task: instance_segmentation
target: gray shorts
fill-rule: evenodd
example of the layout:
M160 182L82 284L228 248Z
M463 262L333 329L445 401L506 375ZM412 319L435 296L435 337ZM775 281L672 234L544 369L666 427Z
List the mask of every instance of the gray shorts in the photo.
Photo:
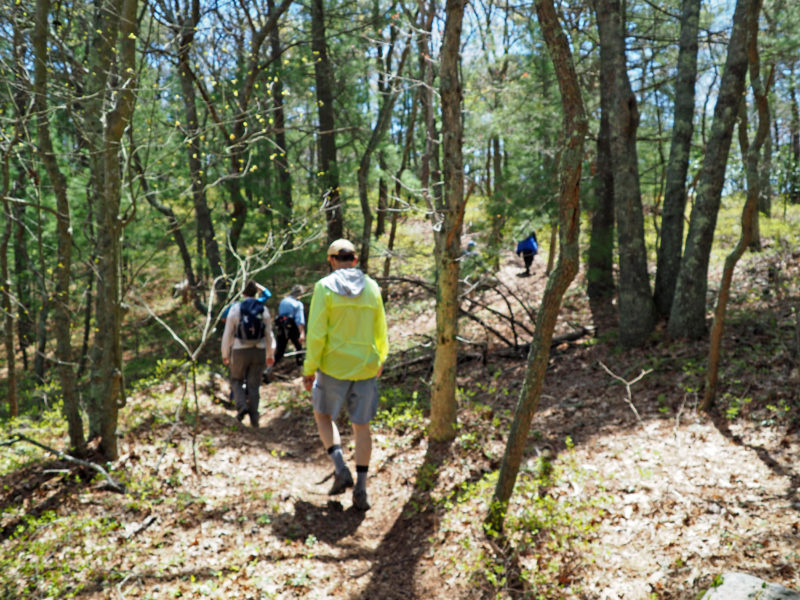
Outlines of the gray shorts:
M377 411L378 399L377 378L354 381L337 379L325 374L318 370L312 390L312 401L314 410L320 413L329 415L335 420L345 402L351 422L357 425L364 425L369 423L374 417Z

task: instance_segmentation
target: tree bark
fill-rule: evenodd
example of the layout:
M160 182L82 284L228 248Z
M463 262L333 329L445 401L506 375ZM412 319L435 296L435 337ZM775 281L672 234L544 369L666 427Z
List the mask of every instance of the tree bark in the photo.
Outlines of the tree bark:
M587 293L595 320L603 320L605 314L610 312L612 298L615 292L613 268L614 232L614 198L608 111L610 107L604 98L607 87L604 83L604 72L601 68L600 77L601 109L599 130L597 141L596 171L594 175L594 195L591 216L591 229L587 259Z
M444 441L455 437L456 409L455 386L457 365L459 300L458 287L461 238L465 200L464 191L462 111L463 93L459 75L460 57L459 51L463 17L466 0L447 0L445 26L441 52L440 87L442 114L443 184L444 189L441 201L437 201L433 219L437 281L436 324L436 345L431 393L431 417L429 434L432 441Z
M22 369L28 371L28 347L35 338L34 333L34 326L35 312L33 308L33 293L32 276L30 268L31 260L27 249L25 223L26 206L22 203L11 207L15 227L14 232L14 269L16 281L16 293L19 304L17 319L18 342L22 360ZM19 198L26 184L27 174L19 169L15 186L16 194Z
M99 185L98 201L97 257L96 331L91 352L92 358L89 393L91 406L94 410L94 419L90 416L90 437L100 436L100 451L109 460L116 460L118 455L116 430L119 407L124 398L121 346L120 245L123 224L120 213L121 191L121 138L133 114L136 65L137 0L106 0L98 14L98 20L89 63L93 99L90 103L93 109L86 112L101 122L92 132L95 178ZM121 74L118 80L109 76L113 72ZM107 99L113 103L109 109L105 109Z
M132 127L128 128L131 160L133 169L140 179L140 184L145 198L150 205L167 218L167 222L169 226L169 234L173 239L177 248L183 264L184 275L194 307L202 314L207 314L207 307L198 295L198 281L195 275L189 250L182 232L179 220L172 209L160 202L148 183L144 169L139 156L138 148L135 141Z
M378 197L376 215L376 222L374 235L376 239L382 237L386 231L386 218L388 210L388 188L385 177L381 175L378 180ZM382 174L386 171L387 165L384 152L380 151L378 154L378 164Z
M275 160L278 176L278 185L277 194L279 201L280 226L287 231L291 231L289 226L293 219L293 208L292 183L288 160L288 148L285 129L285 113L284 109L282 71L280 67L282 51L280 41L280 28L276 25L270 33L270 44L272 61L276 68L277 75L271 86L275 135L275 141L277 148L277 155ZM275 14L274 0L268 0L268 6L269 14ZM290 237L287 241L287 247L293 246L293 241Z
M488 207L490 228L487 243L487 255L483 259L495 273L499 270L499 259L503 243L503 232L506 220L506 213L508 202L505 193L505 185L502 160L501 143L499 135L493 135L490 141L491 171L493 177L487 176L487 180L493 179L493 186L489 192L490 198Z
M320 179L322 186L322 205L326 215L328 241L331 242L342 237L344 230L344 208L340 195L340 186L335 131L335 118L333 102L333 93L334 79L333 66L328 55L328 48L326 36L324 4L323 0L312 0L311 7L312 49L315 55L314 65L319 124L318 137L320 170L321 174Z
M50 0L37 0L36 4L33 43L35 56L34 71L34 99L38 122L39 154L42 158L56 198L56 225L58 241L57 262L55 269L56 287L53 300L55 321L54 325L57 343L56 357L63 404L63 411L67 422L71 450L78 455L84 455L86 447L79 402L77 394L75 368L72 356L70 294L72 250L73 239L69 200L68 201L66 179L59 169L51 140L48 109L46 97L48 72L48 22L50 10Z
M394 79L401 77L411 45L406 44L398 64L396 73L392 75L386 72L387 82L381 96L382 100L376 122L360 160L357 176L358 190L363 218L363 224L359 262L363 271L367 273L369 259L372 224L372 214L368 197L367 182L372 155L375 151L389 126L394 105L400 91L399 87L392 89Z
M743 101L740 106L739 141L745 164L747 185L747 195L742 214L740 238L735 248L726 258L711 332L704 395L700 409L707 411L711 408L716 396L721 349L721 344L727 306L733 274L736 264L750 244L755 231L753 226L758 213L758 205L760 190L759 158L763 144L769 135L769 118L768 91L771 84L771 73L767 80L766 87L762 84L760 72L760 61L758 47L758 19L761 8L761 0L749 0L748 5L748 21L749 33L747 41L747 49L751 86L757 107L758 123L755 139L752 144L748 144L747 131L747 112Z
M684 230L683 226L687 196L686 183L691 150L695 104L695 84L697 73L699 15L701 0L682 0L678 63L674 94L675 98L672 135L666 178L665 194L661 222L661 242L658 249L654 294L655 309L665 318L669 316L680 264Z
M789 87L789 99L790 117L789 121L790 135L790 153L788 169L788 198L791 203L800 203L800 100L797 93L797 88L795 84L795 74L794 65L790 68Z
M717 98L711 131L703 162L696 198L691 214L689 228L667 329L669 337L697 339L706 334L706 297L709 259L720 202L726 166L735 124L744 89L747 64L748 7L751 0L737 0L725 66Z
M654 308L647 269L647 257L644 239L644 221L640 190L636 137L639 120L637 104L628 76L625 44L624 17L619 0L595 0L600 42L601 69L606 71L604 81L608 83L610 103L609 117L615 212L617 231L619 266L618 301L620 340L625 346L638 346L645 342L654 325Z
M223 270L222 258L216 236L214 225L205 195L206 182L201 158L200 129L194 78L191 67L191 53L194 43L196 29L200 19L200 0L190 0L190 5L180 14L175 15L173 25L176 29L178 72L185 119L187 162L191 179L190 189L195 213L199 245L203 250L202 255L206 259L210 273L214 279L221 277ZM201 277L204 270L198 266L198 272ZM165 13L170 15L169 8L165 8Z
M389 234L387 242L387 251L383 267L383 277L388 277L390 270L392 254L396 237L402 189L401 183L403 174L406 169L411 149L413 142L419 104L419 97L413 98L411 111L405 127L405 141L403 148L400 165L394 177L395 182L394 195L391 204L392 209L390 220Z
M5 223L0 238L0 305L3 311L4 319L4 346L6 358L7 382L7 400L10 418L16 418L19 414L15 350L14 321L14 311L12 307L12 300L11 279L9 273L8 257L9 243L12 236L14 221L9 195L10 185L10 172L9 163L13 142L19 136L15 135L4 150L1 158L0 167L2 174L2 199L5 219Z
M557 267L549 278L537 317L535 334L531 343L525 377L512 424L491 505L485 520L488 531L502 532L506 512L520 467L533 416L538 407L550 352L550 344L564 294L578 271L579 262L580 184L585 138L588 129L579 85L567 39L559 24L552 0L538 0L536 4L537 12L547 46L557 73L564 115L563 134L565 145L561 160L560 177L559 222L560 249Z

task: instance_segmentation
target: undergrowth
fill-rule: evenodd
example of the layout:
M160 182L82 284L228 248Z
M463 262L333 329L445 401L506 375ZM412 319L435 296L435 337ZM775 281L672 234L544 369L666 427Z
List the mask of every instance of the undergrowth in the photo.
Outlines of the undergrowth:
M596 553L595 533L603 515L603 507L608 501L601 482L595 480L596 475L582 468L569 447L552 461L541 457L530 461L521 470L507 514L502 535L485 531L482 523L497 480L497 472L488 474L476 482L465 482L438 502L446 509L440 529L436 534L437 552L450 557L438 565L442 580L455 582L462 578L461 584L483 589L498 599L522 597L538 600L555 600L578 592L577 585L581 565Z

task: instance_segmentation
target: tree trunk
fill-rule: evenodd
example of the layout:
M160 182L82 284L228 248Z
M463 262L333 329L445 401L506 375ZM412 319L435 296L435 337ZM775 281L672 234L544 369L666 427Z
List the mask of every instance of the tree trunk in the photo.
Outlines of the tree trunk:
M137 24L137 0L107 0L99 14L96 30L100 32L94 39L90 59L91 87L94 95L93 108L87 114L101 115L100 128L93 131L94 159L91 163L96 171L96 181L100 184L98 198L97 257L96 332L91 352L92 358L89 393L91 406L98 412L93 421L90 415L90 437L101 435L100 450L108 460L116 460L118 454L116 434L118 411L124 395L121 347L120 244L123 224L120 218L121 182L121 139L133 113L135 81L133 75L118 82L108 76L112 72L136 74L135 47ZM104 112L104 101L110 99L114 104Z
M14 270L16 281L16 293L19 304L17 319L18 342L22 360L22 367L26 372L29 368L27 348L35 338L34 333L34 324L35 312L33 308L33 280L30 267L31 261L27 248L25 224L26 206L21 203L11 207L15 226L14 233ZM15 197L22 197L28 177L24 170L19 170L15 184Z
M491 171L493 175L494 184L490 192L490 199L488 208L490 228L487 244L487 254L483 259L494 272L499 271L499 259L503 243L503 234L506 218L506 213L508 201L505 195L505 186L500 138L497 134L490 139ZM487 177L487 181L493 178Z
M772 166L772 136L768 135L765 141L763 151L763 156L760 165L760 179L761 177L759 204L758 209L761 214L767 218L771 217L772 194L773 195L771 182Z
M762 85L760 74L760 62L758 48L758 19L761 8L761 0L751 0L748 4L748 19L749 35L747 41L747 52L749 60L751 86L758 110L758 125L756 135L752 145L748 145L747 132L747 112L743 101L741 105L739 131L739 140L747 177L747 195L741 218L741 232L739 241L733 251L726 257L720 289L711 332L705 390L701 409L707 411L711 408L716 396L721 348L721 343L727 305L733 274L736 264L750 243L754 233L753 226L758 207L760 177L758 164L762 145L769 135L769 109L767 93L771 83L771 74L768 78L766 88Z
M587 293L596 321L604 320L605 315L611 312L611 301L615 291L613 270L614 228L614 197L608 112L609 108L601 99L600 124L597 141L596 171L594 175L594 200L591 215L591 229L587 259ZM607 87L603 82L604 75L601 69L600 77L601 81L600 87L601 95Z
M661 242L658 250L654 294L654 302L659 314L665 318L669 316L680 264L684 230L683 226L687 196L686 191L686 181L690 157L695 105L695 84L697 72L699 16L701 0L682 0L681 23L677 74L675 83L673 125L661 225Z
M789 80L789 94L790 116L789 122L790 134L790 153L788 171L788 198L791 203L800 203L800 99L798 99L797 89L795 83L795 75L794 66L791 66Z
M362 155L357 173L358 190L363 218L363 224L359 262L362 270L367 273L369 257L372 226L372 214L368 197L367 182L372 155L380 142L389 126L394 105L400 90L399 88L391 89L394 78L401 76L411 46L407 43L398 64L396 73L386 85L386 90L381 94L382 100L375 126L372 131L370 138Z
M212 278L221 277L223 270L222 259L205 193L206 184L202 161L202 148L200 142L200 128L194 79L191 68L191 53L200 16L200 0L191 0L191 7L179 18L180 22L173 25L180 28L177 38L178 46L178 76L180 82L185 119L187 162L191 179L191 192L198 232L198 244L203 250Z
M620 341L627 346L638 346L645 342L654 325L654 308L647 269L647 257L644 239L644 222L639 180L636 135L639 122L637 103L628 79L624 30L624 18L619 0L595 0L600 42L601 69L605 70L604 81L609 84L608 96L610 100L609 120L619 263L618 302Z
M433 0L429 0L424 6L421 17L424 26L420 28L417 38L421 78L423 82L419 89L425 129L425 149L420 161L420 186L429 209L433 210L435 203L440 202L442 193L439 147L439 135L437 129L433 95L433 83L436 75L433 66L431 45L433 20L437 5Z
M414 139L414 135L419 103L419 97L413 99L413 101L410 115L405 127L405 140L400 165L397 172L394 177L395 182L394 195L391 205L392 207L386 257L384 261L383 270L383 277L388 277L390 272L391 258L394 246L396 236L402 190L402 176L406 168Z
M340 196L339 172L335 134L335 121L333 101L334 76L332 63L329 59L325 27L324 0L312 0L311 7L312 49L315 55L314 67L318 109L319 127L318 135L319 155L322 189L322 203L326 216L328 241L331 242L342 237L344 230L344 208Z
M550 237L547 262L545 270L545 274L549 277L553 270L555 263L555 258L558 252L559 228L559 224L556 222L551 222L550 231Z
M709 141L705 152L699 184L691 215L684 253L676 285L667 331L671 337L697 339L706 334L706 297L709 259L720 202L725 172L733 131L744 89L747 66L747 53L748 7L751 0L737 0L725 68L719 89Z
M464 11L466 0L447 0L445 27L441 50L440 89L442 113L442 134L444 189L442 200L437 202L433 219L437 276L436 339L431 396L430 438L434 441L448 440L455 436L456 410L455 386L457 369L459 296L458 292L459 264L463 218L465 206L462 146L463 141L462 118L462 86L459 76L460 57L459 50Z
M380 238L385 233L386 227L386 218L388 207L388 190L385 178L381 175L378 180L378 198L376 215L375 238ZM378 162L382 175L387 167L384 152L380 151L378 154Z
M16 418L19 414L17 388L14 325L14 314L8 262L8 253L14 222L9 194L10 188L10 174L9 163L13 140L20 139L15 135L4 150L0 167L2 174L2 199L5 218L5 222L0 240L0 305L3 311L4 319L4 345L6 357L7 383L7 398L9 417Z
M26 75L24 71L23 55L24 41L22 29L23 8L16 5L9 10L12 33L11 48L13 55L13 78L8 83L19 90L13 95L14 111L12 116L16 122L12 130L4 131L2 156L0 156L0 196L2 200L4 224L0 239L0 304L3 314L4 348L6 357L8 414L11 419L19 416L14 317L23 311L15 306L21 306L21 298L13 299L12 282L9 267L9 249L15 225L15 213L9 193L11 189L10 161L15 146L24 139L25 131L29 117L28 106L28 95L25 90ZM18 227L24 226L20 221Z
M198 294L198 282L194 272L190 253L177 217L171 208L161 203L150 186L145 175L145 171L140 159L137 145L134 138L133 127L128 128L131 161L133 169L140 178L140 184L145 198L150 205L167 218L170 236L174 241L182 261L185 280L194 306L198 312L204 315L207 313L207 307Z
M278 185L277 194L279 205L280 227L290 233L290 225L293 219L293 209L292 182L288 159L288 148L285 129L285 116L283 94L283 74L280 66L282 53L280 41L280 28L276 25L270 33L271 58L277 72L276 77L271 86L275 135L275 141L277 148L275 163L278 175ZM268 10L271 15L275 13L274 0L268 0ZM290 237L287 241L287 247L291 248L294 242Z
M37 112L40 153L55 195L57 212L56 225L58 244L55 272L56 284L54 303L55 331L57 343L56 357L63 404L63 411L67 421L71 450L80 456L86 452L85 440L76 383L75 367L72 355L70 293L72 249L73 241L70 208L67 193L66 179L59 169L51 139L46 97L49 60L47 47L50 0L37 0L36 5L33 43L35 55L34 74L35 107Z
M569 44L558 22L552 0L538 0L536 6L544 37L558 77L564 116L564 131L565 148L561 157L559 215L560 249L557 267L549 278L537 317L536 328L529 352L525 377L512 424L492 501L485 522L489 531L502 532L506 512L521 464L533 416L538 407L548 361L551 341L563 296L578 271L579 262L580 184L584 144L587 126L579 84L572 60Z

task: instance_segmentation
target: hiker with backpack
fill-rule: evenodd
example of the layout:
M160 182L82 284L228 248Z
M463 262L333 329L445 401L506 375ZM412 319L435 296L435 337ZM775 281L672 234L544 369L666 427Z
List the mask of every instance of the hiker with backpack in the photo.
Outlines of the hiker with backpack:
M265 367L274 365L274 352L272 344L271 320L269 311L263 302L255 297L260 287L252 280L247 282L243 292L244 299L232 305L226 317L221 348L223 364L230 365L231 386L238 419L241 422L248 413L252 428L258 428L259 389Z
M519 277L528 277L531 275L530 268L535 256L538 252L538 243L535 232L533 230L528 237L518 242L516 250L516 254L522 257L524 261L525 271L516 275Z
M338 495L353 486L353 507L364 512L369 509L366 485L372 445L369 424L376 414L378 403L377 381L388 354L388 335L381 290L376 282L357 268L356 249L350 241L340 238L329 245L327 259L332 272L315 284L309 313L307 343L303 372L305 390L311 391L314 414L320 438L334 466L334 483L327 494ZM345 404L349 414L355 440L356 482L345 463L335 419Z
M298 284L293 286L288 295L282 299L278 306L278 315L275 320L275 335L276 339L275 364L277 365L284 355L288 342L292 341L296 350L295 359L296 364L302 364L302 345L305 339L305 308L302 302L298 299L305 291L303 286Z

